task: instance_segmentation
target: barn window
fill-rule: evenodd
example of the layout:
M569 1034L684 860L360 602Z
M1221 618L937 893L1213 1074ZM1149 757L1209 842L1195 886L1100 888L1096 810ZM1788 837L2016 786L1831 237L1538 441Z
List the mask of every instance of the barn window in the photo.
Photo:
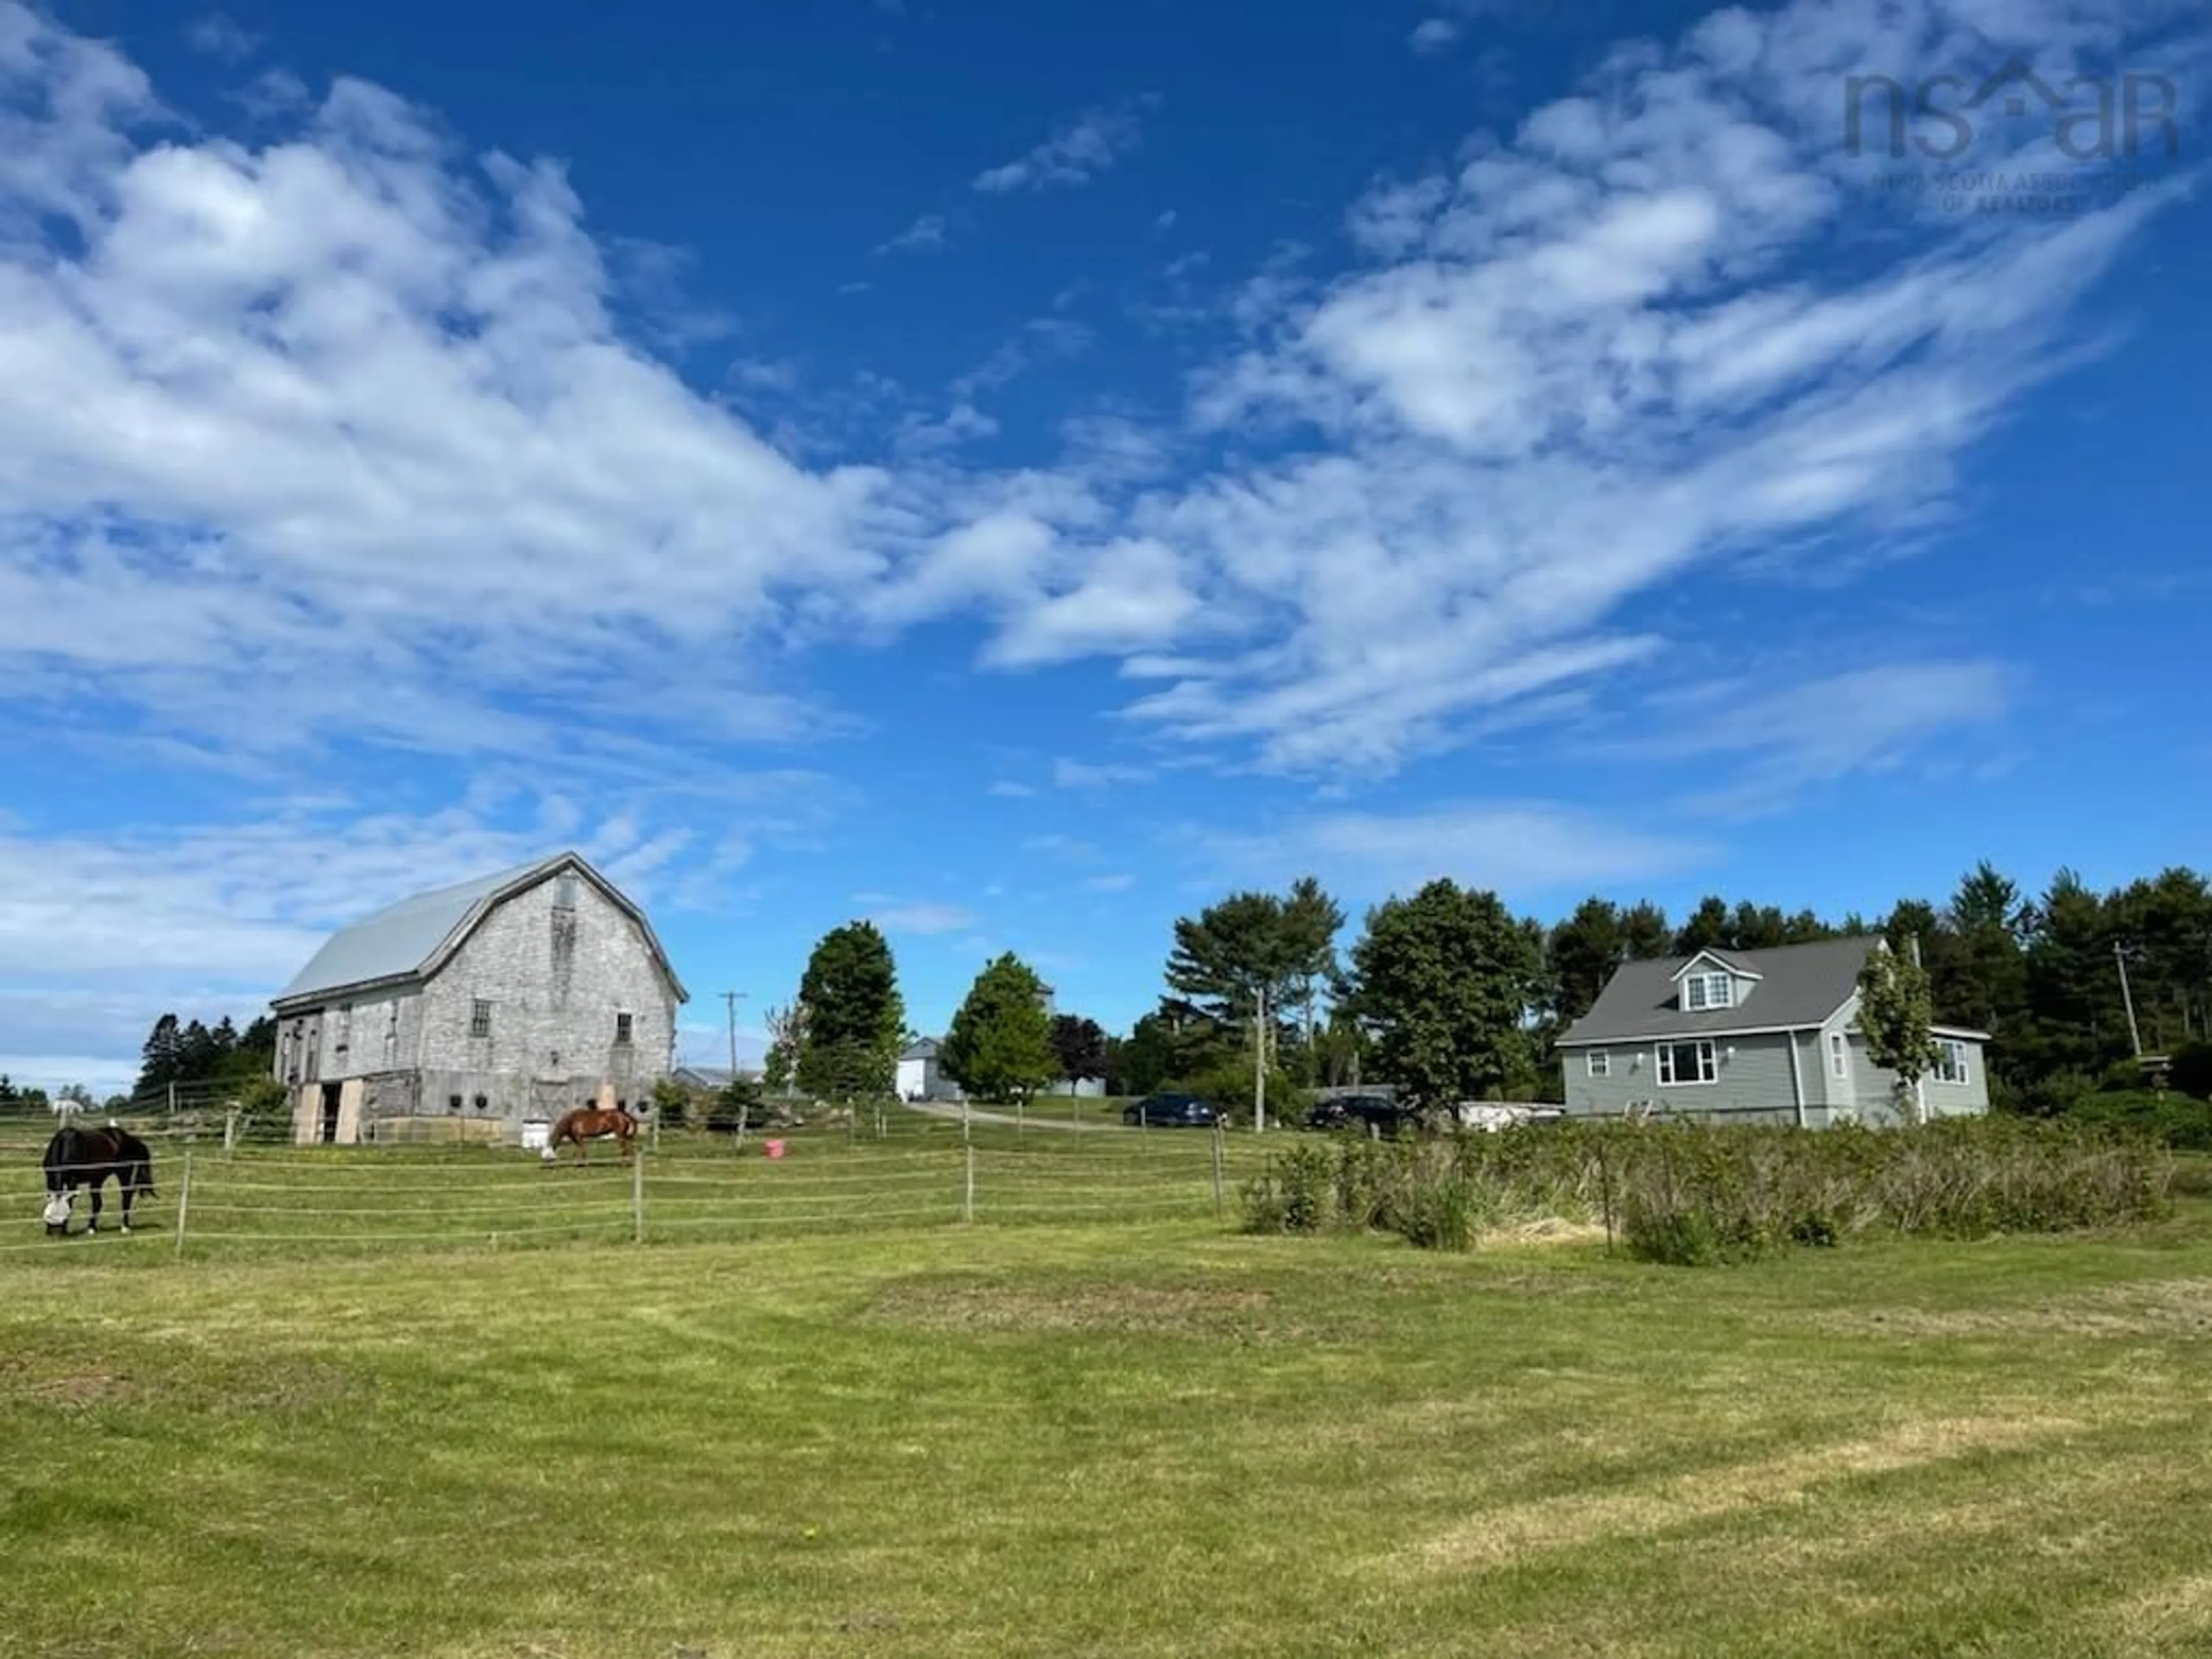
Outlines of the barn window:
M473 1103L476 1110L480 1113L486 1112L489 1109L489 1101L486 1095L480 1093L474 1097Z
M492 1004L489 1000L475 999L473 1002L471 1031L471 1037L483 1038L491 1036Z
M573 910L576 908L578 894L577 878L573 874L563 874L556 878L554 903L556 909Z
M463 1097L459 1094L453 1094L448 1096L448 1109L450 1113L459 1115L463 1109Z
M352 1005L341 1005L337 1012L336 1042L336 1052L343 1054L349 1049L352 1022Z
M633 1017L630 1012L623 1012L617 1014L615 1042L619 1045L628 1045L633 1041Z

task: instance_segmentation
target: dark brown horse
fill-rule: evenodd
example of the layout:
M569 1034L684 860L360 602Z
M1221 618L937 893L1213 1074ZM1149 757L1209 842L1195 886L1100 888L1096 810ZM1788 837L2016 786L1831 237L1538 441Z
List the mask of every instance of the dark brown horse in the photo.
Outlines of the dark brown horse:
M559 1147L565 1142L572 1142L579 1148L580 1162L588 1163L588 1141L611 1135L618 1139L624 1158L633 1157L637 1121L626 1109L587 1107L571 1109L556 1120L542 1154L544 1162L555 1162Z
M149 1149L137 1137L116 1126L90 1129L70 1124L58 1131L50 1140L43 1156L46 1189L51 1196L43 1213L48 1236L66 1235L77 1188L89 1186L92 1206L86 1231L98 1231L104 1184L111 1176L116 1180L122 1197L122 1233L131 1232L132 1204L137 1195L155 1196Z

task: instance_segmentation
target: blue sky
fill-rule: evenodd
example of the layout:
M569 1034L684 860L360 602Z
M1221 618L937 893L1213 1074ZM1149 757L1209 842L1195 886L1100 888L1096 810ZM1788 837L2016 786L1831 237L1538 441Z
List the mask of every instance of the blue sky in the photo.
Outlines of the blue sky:
M1592 890L1684 908L1706 890L1838 914L1943 892L1981 856L2037 887L2063 862L2106 884L2207 855L2204 732L2185 629L2207 599L2201 468L2212 336L2202 301L2203 26L2190 7L2098 0L1853 0L1741 9L1419 0L1260 6L832 0L811 8L228 4L0 1L0 670L10 787L0 818L0 1070L45 1083L118 1081L156 1012L251 1015L332 926L404 894L574 844L647 902L690 988L686 1056L720 1052L722 989L748 993L746 1050L823 930L870 915L890 933L915 1023L937 1029L989 954L1022 951L1077 1009L1121 1028L1152 1003L1173 918L1232 888L1317 873L1352 910L1443 873L1553 917ZM2056 87L2089 73L2175 106L2172 153L2148 123L2136 160L2066 157L2042 103L1978 107L1956 157L1845 151L1848 77L1979 81L2015 58ZM2019 201L2003 177L2065 171L2064 202Z

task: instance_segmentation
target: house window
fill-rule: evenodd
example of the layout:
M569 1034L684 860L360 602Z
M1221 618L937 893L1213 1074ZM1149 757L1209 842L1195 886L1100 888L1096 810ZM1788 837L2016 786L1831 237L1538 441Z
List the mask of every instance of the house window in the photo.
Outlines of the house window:
M1841 1032L1830 1032L1828 1037L1831 1075L1838 1079L1848 1079L1850 1074L1850 1055L1847 1037Z
M1685 1007L1689 1010L1722 1009L1734 1006L1733 981L1730 976L1723 972L1691 975L1686 981L1685 988Z
M484 1038L491 1035L492 1003L488 1000L476 999L473 1002L471 1030L471 1037Z
M1938 1056L1935 1072L1936 1081L1945 1084L1965 1085L1971 1081L1966 1043L1955 1040L1938 1039Z
M1609 1052L1602 1049L1594 1049L1588 1052L1587 1060L1587 1075L1593 1079L1601 1079L1610 1077L1610 1060Z
M1657 1051L1658 1081L1662 1087L1712 1084L1717 1081L1717 1054L1713 1042L1703 1040L1659 1045Z
M630 1012L624 1012L617 1013L615 1041L617 1045L628 1045L631 1043L633 1036L633 1016Z

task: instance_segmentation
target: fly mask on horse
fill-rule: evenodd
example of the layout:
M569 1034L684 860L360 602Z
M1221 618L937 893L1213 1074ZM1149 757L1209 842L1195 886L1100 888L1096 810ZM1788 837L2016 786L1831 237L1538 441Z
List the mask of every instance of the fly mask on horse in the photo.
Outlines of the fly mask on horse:
M87 1186L91 1191L91 1211L86 1232L98 1231L105 1182L112 1176L121 1191L123 1215L120 1231L130 1233L133 1202L138 1195L155 1196L149 1148L136 1136L115 1125L95 1130L67 1124L50 1139L42 1160L48 1200L42 1212L48 1236L66 1235L77 1187Z

